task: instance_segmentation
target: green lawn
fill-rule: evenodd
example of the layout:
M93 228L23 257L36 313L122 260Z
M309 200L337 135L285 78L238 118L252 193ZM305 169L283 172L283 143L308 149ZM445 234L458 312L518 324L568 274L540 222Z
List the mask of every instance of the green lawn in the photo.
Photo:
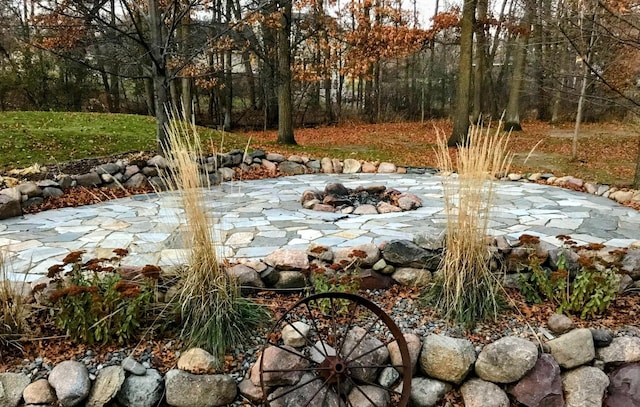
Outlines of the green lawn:
M146 116L118 114L46 112L0 112L0 170L26 167L36 163L43 164L110 155L132 151L150 151L156 148L155 134L156 130L155 118ZM245 148L246 138L228 133L224 138L224 149ZM211 140L214 145L219 147L221 142L221 133L209 129L201 128L200 133L202 140Z

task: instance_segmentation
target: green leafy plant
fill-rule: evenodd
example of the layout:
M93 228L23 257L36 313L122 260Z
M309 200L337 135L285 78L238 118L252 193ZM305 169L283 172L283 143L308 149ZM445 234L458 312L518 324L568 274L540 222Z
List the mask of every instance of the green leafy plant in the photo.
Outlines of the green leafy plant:
M127 281L119 274L114 266L103 265L106 260L117 262L127 253L125 249L115 249L116 255L111 259L93 259L86 262L82 261L82 251L74 251L67 255L62 262L49 268L49 277L54 279L57 289L50 295L50 301L58 308L55 312L55 324L67 333L72 340L90 344L97 342L106 343L113 340L122 343L132 340L141 325L141 320L148 309L153 298L152 281L142 282Z
M330 272L320 267L312 267L310 277L314 293L340 292L345 293L356 293L360 287L361 280L360 275L360 261L357 251L352 261L348 262L346 260L343 264L336 263L330 266ZM318 304L321 311L325 313L329 311L332 305L330 299L321 299ZM349 302L345 300L335 300L332 306L337 306L340 311L345 311Z
M584 255L579 258L581 268L573 279L567 269L566 252L562 251L559 256L556 271L542 267L538 258L530 254L528 266L530 274L520 279L521 290L528 302L539 303L546 299L556 304L558 313L568 312L579 313L581 318L589 318L604 312L617 295L619 286L616 267L601 260L595 260L595 256L588 256ZM563 250L571 250L568 246Z

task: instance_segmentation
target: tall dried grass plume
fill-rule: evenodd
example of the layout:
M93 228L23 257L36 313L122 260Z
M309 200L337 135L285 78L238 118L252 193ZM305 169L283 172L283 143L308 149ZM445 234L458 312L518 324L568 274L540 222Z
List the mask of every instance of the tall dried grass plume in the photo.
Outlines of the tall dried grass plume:
M442 171L444 203L447 222L446 231L445 251L435 283L428 294L428 298L445 317L467 326L472 326L478 321L488 317L495 318L500 310L500 281L490 268L490 253L486 243L486 238L494 191L494 181L499 174L506 174L511 162L511 154L506 151L510 136L503 133L501 121L495 130L490 127L471 126L466 143L458 146L453 159L447 144L447 138L441 133L436 151L439 167Z
M24 281L13 281L10 272L10 264L7 253L0 249L0 360L2 359L3 349L10 347L21 349L20 341L29 331L28 319L30 310L23 292L23 286L27 284L26 281L27 275L25 274Z
M210 185L208 171L198 163L202 156L202 144L195 124L180 119L179 115L173 111L167 132L169 144L164 153L171 165L172 170L165 181L168 186L179 193L184 209L186 228L184 235L189 252L185 267L181 276L181 288L179 298L183 326L182 337L188 345L201 347L209 351L222 363L226 350L243 342L252 331L267 320L268 316L266 309L241 296L239 287L235 279L230 278L224 268L220 240L216 234L215 222L207 209L205 191Z

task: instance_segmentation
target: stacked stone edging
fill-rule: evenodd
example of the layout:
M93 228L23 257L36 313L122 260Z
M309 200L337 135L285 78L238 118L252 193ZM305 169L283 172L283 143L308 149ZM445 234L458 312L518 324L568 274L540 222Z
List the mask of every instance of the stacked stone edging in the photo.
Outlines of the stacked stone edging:
M41 181L20 183L18 179L0 176L0 186L12 186L0 190L0 220L21 215L23 208L41 204L46 198L62 196L70 188L78 187L137 188L152 187L162 191L166 187L163 176L169 168L169 163L164 157L157 155L147 160L139 159L128 160L122 159L96 166L88 173L75 175L61 174L52 179L46 179ZM242 150L233 150L228 153L213 155L202 159L209 176L208 182L213 185L234 179L242 179L243 174L254 172L276 176L297 175L309 173L426 173L436 174L437 170L424 168L402 167L386 162L374 162L351 159L339 160L326 157L320 160L298 155L285 156L277 153L267 153L262 150L256 150L248 155ZM620 189L606 185L587 182L571 176L556 177L548 173L519 174L512 173L500 178L504 181L544 183L548 185L564 187L606 197L626 205L640 206L640 191L631 189Z
M553 315L547 323L549 331L540 328L538 343L521 337L508 336L477 349L469 340L433 334L424 335L406 334L415 375L412 384L412 406L431 406L455 387L459 388L467 406L510 406L507 394L527 406L568 406L603 405L621 407L639 405L640 395L633 389L640 389L640 337L624 336L614 338L607 330L575 329L572 321L564 315ZM191 349L181 355L176 369L172 369L163 376L147 362L143 364L127 357L120 366L111 366L100 369L92 376L87 376L84 363L68 361L55 366L46 380L40 376L11 373L0 374L0 385L14 390L0 394L0 406L15 407L23 397L26 405L54 405L55 400L64 401L62 405L104 406L114 397L124 407L154 406L164 397L169 405L179 407L220 406L239 401L241 397L256 401L263 397L254 365L245 378L224 374L214 374L215 359L202 349ZM332 273L335 265L358 265L364 287L381 288L393 283L422 286L430 281L439 261L442 249L436 238L422 245L406 240L394 240L380 246L369 244L334 250L326 246L310 245L307 251L283 249L274 252L262 261L243 261L226 269L237 278L245 289L270 287L300 289L309 285L308 276L310 271ZM623 263L629 266L624 272L640 278L640 248L628 250ZM298 341L285 339L292 346L304 345L305 341ZM389 350L392 360L398 351L390 343ZM509 256L503 247L498 255ZM291 333L282 331L283 339ZM605 399L614 401L605 405Z
M434 334L422 338L412 334L404 334L410 346L411 361L414 371L411 387L411 405L417 407L433 406L454 388L458 388L467 407L510 407L510 398L530 407L581 407L588 406L633 407L640 404L640 337L613 337L605 330L606 341L602 343L603 331L581 328L558 333L540 347L540 343L509 335L486 345L478 353L469 340ZM17 407L23 401L26 406L87 406L98 407L108 405L114 399L123 407L153 407L163 400L172 407L193 407L239 405L242 399L260 402L263 398L259 375L259 361L255 363L245 377L235 378L227 374L218 374L214 372L215 359L203 349L193 348L179 356L176 368L169 370L163 377L158 370L143 365L129 358L120 365L104 367L90 380L87 368L82 362L64 361L53 367L48 377L32 381L25 373L0 373L0 404L4 407ZM288 361L286 356L291 354L268 347L263 354L265 367L277 363L278 369L295 369L295 360ZM278 383L269 390L283 392L298 381L282 373L270 373L269 382ZM387 357L397 360L398 349L390 343ZM374 380L383 384L390 372L382 372ZM283 340L288 335L283 329Z

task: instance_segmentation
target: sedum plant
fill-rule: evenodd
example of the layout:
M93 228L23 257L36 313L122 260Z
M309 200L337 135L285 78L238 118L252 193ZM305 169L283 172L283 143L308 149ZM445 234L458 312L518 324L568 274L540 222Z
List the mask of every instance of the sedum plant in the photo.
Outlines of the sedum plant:
M117 262L128 252L124 249L115 249L115 256L110 259L93 259L86 262L82 262L83 251L75 251L68 254L61 263L50 267L48 277L53 278L57 289L51 293L49 300L57 309L55 315L55 323L61 329L74 341L90 344L112 342L125 343L135 338L153 299L152 282L136 282L125 280L113 266L103 264L105 260Z

